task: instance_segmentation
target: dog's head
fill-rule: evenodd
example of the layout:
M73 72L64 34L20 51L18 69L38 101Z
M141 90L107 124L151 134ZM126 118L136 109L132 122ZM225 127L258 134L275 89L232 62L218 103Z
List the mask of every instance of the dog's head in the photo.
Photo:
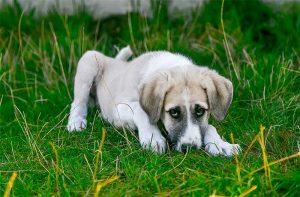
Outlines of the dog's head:
M145 112L148 114L149 119L152 124L157 124L158 121L161 120L167 132L168 137L175 146L176 150L184 151L189 147L196 147L198 150L202 144L201 132L207 127L209 115L212 114L216 120L223 120L232 101L233 89L231 82L214 71L207 68L192 66L190 66L167 69L151 75L145 79L140 88L140 103Z

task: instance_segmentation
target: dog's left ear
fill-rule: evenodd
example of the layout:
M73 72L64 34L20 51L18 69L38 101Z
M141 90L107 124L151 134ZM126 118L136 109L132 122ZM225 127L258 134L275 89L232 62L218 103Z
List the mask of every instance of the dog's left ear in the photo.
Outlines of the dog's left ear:
M145 80L144 81L139 89L140 96L139 99L140 104L143 109L147 114L151 123L155 124L159 121L161 114L165 97L165 96L167 92L170 88L170 82L168 81L169 77L170 77L168 73L158 73L149 77Z
M231 81L221 76L216 72L212 70L209 70L205 75L205 80L201 81L202 86L206 91L208 99L209 107L209 109L216 120L220 121L224 119L232 100L233 94L233 87Z

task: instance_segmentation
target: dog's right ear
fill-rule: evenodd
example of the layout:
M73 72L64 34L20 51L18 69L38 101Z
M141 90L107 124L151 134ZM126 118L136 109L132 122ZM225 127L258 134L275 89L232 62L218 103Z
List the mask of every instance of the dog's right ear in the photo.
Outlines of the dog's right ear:
M139 89L140 96L139 99L140 104L143 109L147 114L151 123L155 124L159 121L161 114L165 97L166 93L170 89L171 85L169 79L170 77L168 73L164 72L165 73L158 73L146 78L143 82Z
M206 73L206 79L203 79L201 83L203 87L206 91L209 104L209 107L212 114L216 119L216 120L220 121L224 119L232 100L233 94L233 86L230 80L226 79L226 78L221 76L216 72L211 70L207 70Z

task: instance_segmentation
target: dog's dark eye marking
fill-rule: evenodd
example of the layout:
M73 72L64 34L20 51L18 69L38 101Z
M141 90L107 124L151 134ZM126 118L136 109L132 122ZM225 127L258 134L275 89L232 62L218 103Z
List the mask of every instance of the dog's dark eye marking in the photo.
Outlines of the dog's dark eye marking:
M206 109L197 104L196 103L194 112L196 117L199 118L203 116L206 110Z
M172 108L168 111L168 112L172 118L177 119L179 119L181 115L181 110L179 106L176 107Z

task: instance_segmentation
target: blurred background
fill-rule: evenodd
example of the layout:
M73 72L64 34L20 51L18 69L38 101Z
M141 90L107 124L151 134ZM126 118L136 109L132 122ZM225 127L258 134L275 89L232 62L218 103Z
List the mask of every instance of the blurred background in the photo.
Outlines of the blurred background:
M150 0L41 0L37 1L33 0L0 0L0 7L8 5L13 5L16 3L18 3L24 11L28 12L34 10L36 16L46 15L50 12L57 11L58 13L72 15L70 14L75 14L79 10L83 9L86 11L96 19L98 19L115 15L125 14L129 12L133 12L137 11L145 15L150 16L153 10L152 11L151 5L156 1ZM169 15L176 15L176 12L181 11L188 12L192 9L201 7L206 0L164 0L167 5ZM267 4L275 4L280 5L287 3L292 3L299 2L299 0L260 0ZM219 0L212 0L216 2Z

